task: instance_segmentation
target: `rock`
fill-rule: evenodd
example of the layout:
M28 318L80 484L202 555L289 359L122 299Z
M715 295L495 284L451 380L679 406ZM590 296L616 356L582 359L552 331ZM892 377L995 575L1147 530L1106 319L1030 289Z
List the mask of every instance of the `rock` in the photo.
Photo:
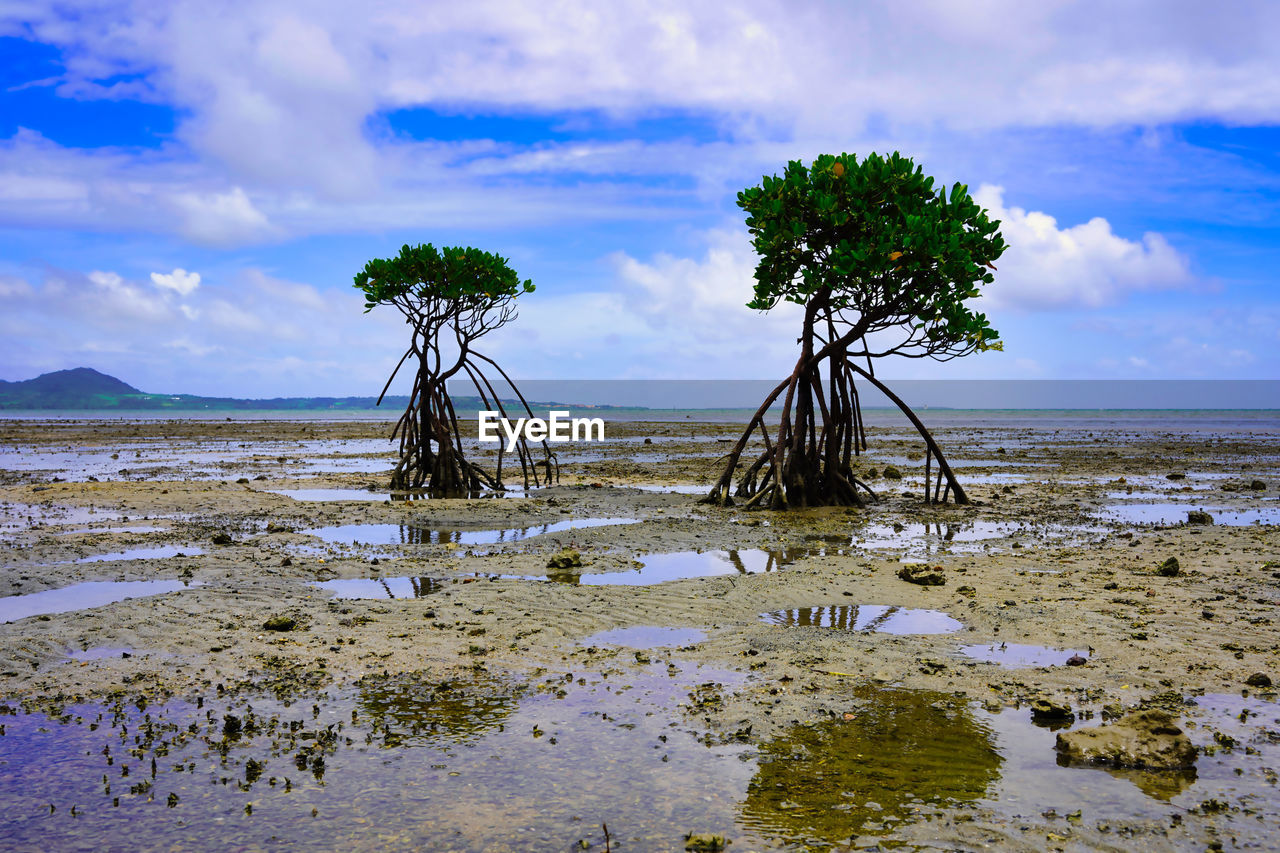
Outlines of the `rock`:
M1166 479L1173 481L1184 480L1186 477L1185 473L1171 473L1166 475Z
M915 584L925 586L940 586L945 584L945 577L942 567L938 566L916 565L906 565L898 570L897 576L903 580Z
M264 630L272 631L285 632L293 631L299 627L299 621L297 617L289 614L276 614L267 619L263 625Z
M1078 654L1074 654L1065 661L1067 666L1083 666L1087 664L1087 658L1084 657Z
M580 553L575 549L566 547L552 556L548 561L547 568L554 569L565 569L583 566Z
M1193 510L1188 512L1187 517L1187 524L1196 525L1210 525L1214 524L1213 516L1207 512L1200 510Z
M721 834L690 834L685 837L685 850L697 853L718 853L725 850L730 841Z
M970 585L964 585L957 589L957 594L970 598L976 597L976 589Z
M1272 680L1266 673L1260 672L1255 672L1246 679L1245 683L1250 686L1260 688L1268 688L1272 686Z
M902 472L894 466L886 466L883 472L883 476L887 479L900 480L903 478Z
M1261 480L1256 479L1251 481L1249 488L1256 491L1261 491L1266 490L1266 486L1265 482Z
M1040 697L1033 700L1031 704L1031 714L1033 721L1039 724L1051 723L1071 723L1075 717L1069 706L1055 702L1046 698Z
M652 438L648 437L646 437L643 442L646 445L650 445L653 443Z
M1158 566L1157 572L1160 576L1169 577L1177 577L1180 573L1180 563L1176 557L1170 557Z
M224 532L220 532L213 535L211 539L212 544L217 545L230 545L233 541L230 535Z
M1113 723L1058 734L1055 748L1066 762L1102 764L1125 768L1175 769L1193 766L1196 759L1196 749L1168 712L1156 710L1146 710L1132 713Z

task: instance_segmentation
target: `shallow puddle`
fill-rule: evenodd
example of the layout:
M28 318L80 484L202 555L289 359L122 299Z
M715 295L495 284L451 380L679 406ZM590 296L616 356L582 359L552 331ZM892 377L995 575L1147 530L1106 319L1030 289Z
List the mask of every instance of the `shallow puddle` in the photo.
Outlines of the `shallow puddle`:
M648 492L689 495L704 495L710 491L710 486L706 486L683 484L662 485L642 484L626 484L622 487L635 489Z
M933 634L954 632L963 629L963 624L940 610L905 608L895 606L862 604L864 605L837 605L818 607L795 608L765 612L760 618L768 624L787 627L818 627L842 630L896 634Z
M492 579L551 582L575 585L608 585L643 586L672 581L778 570L796 557L788 552L774 552L758 550L678 552L644 555L636 560L640 565L631 570L611 572L584 572L579 568L551 569L544 575L481 575ZM370 579L336 579L312 584L319 588L334 591L339 598L354 599L385 599L422 597L438 591L449 579L401 576Z
M204 553L203 549L191 546L148 546L129 549L81 558L72 562L80 564L85 563L146 559L163 559L177 556L194 557Z
M747 725L707 732L698 720L746 680L740 674L665 660L623 673L555 672L521 680L483 672L444 681L421 673L367 676L341 692L289 699L263 696L200 703L73 705L51 715L0 706L0 832L13 849L248 849L605 849L605 823L615 850L682 849L687 832L723 833L737 849L843 849L863 846L1043 849L1045 827L1080 847L1203 849L1213 837L1228 837L1240 848L1270 849L1278 811L1274 784L1280 714L1274 703L1231 696L1200 696L1182 723L1203 752L1194 771L1175 774L1059 766L1052 731L1033 725L1025 708L990 713L948 693L854 686L832 691L819 718L793 722L758 740Z
M177 701L164 706L71 706L62 717L20 713L0 718L0 797L6 803L0 826L8 845L25 849L112 848L126 844L131 849L359 849L538 850L605 849L602 824L608 824L614 849L682 849L689 831L732 832L738 802L752 772L745 745L711 746L678 721L691 693L708 702L744 680L735 673L665 662L647 667L618 683L589 672L548 675L535 681L516 681L485 674L444 682L419 674L368 677L340 695L289 704L268 698L199 708Z
M1187 522L1189 511L1198 509L1210 513L1215 524L1230 526L1243 526L1255 524L1280 525L1280 504L1265 507L1249 508L1239 508L1216 506L1203 507L1182 503L1156 503L1152 504L1117 504L1104 507L1107 520L1117 520L1138 524L1175 524Z
M639 566L632 570L616 572L575 574L570 572L548 573L549 580L587 585L630 585L641 586L680 580L727 575L749 574L777 570L786 564L783 553L754 549L732 550L692 551L649 554L638 557Z
M643 649L665 647L681 647L695 645L706 640L707 634L701 629L652 626L636 626L602 631L579 640L579 645L589 646L598 645L616 645Z
M959 650L962 655L975 660L998 664L1008 668L1064 666L1074 654L1087 659L1090 655L1087 649L1058 649L1034 645L1001 643L1001 644L979 644L963 646Z
M409 599L425 597L442 590L450 581L429 577L410 577L406 576L371 579L338 579L312 584L318 588L333 591L339 599Z
M285 496L295 500L307 502L360 501L381 502L391 500L392 493L355 489L319 488L266 490L270 493Z
M141 525L137 526L112 526L97 528L78 528L66 531L59 531L58 535L70 535L104 533L125 533L138 534L160 532L167 529L152 525Z
M362 524L334 526L310 529L301 532L331 543L353 545L412 545L443 544L478 545L514 542L538 535L603 526L639 523L639 518L582 518L516 528L458 530L436 526L405 524Z
M100 646L81 650L68 650L67 655L68 661L81 662L114 659L126 659L143 653L131 647L120 646L116 647Z
M159 595L202 585L197 582L156 580L152 581L87 582L66 587L27 594L0 598L0 622L14 621L32 616L62 613L98 607L128 599Z
M845 846L860 835L879 835L899 823L912 820L929 806L952 806L981 800L1000 777L1004 760L990 728L963 701L941 693L887 689L855 691L844 703L837 717L795 725L761 746L756 770L748 785L740 811L742 824L777 842Z
M977 520L959 523L937 522L913 522L890 524L871 524L854 532L853 544L860 548L883 550L902 550L906 558L920 558L935 554L979 552L991 548L994 540L1007 539L1026 541L1049 541L1066 539L1090 533L1104 533L1105 527L1084 525L1031 525L1013 522L998 522Z

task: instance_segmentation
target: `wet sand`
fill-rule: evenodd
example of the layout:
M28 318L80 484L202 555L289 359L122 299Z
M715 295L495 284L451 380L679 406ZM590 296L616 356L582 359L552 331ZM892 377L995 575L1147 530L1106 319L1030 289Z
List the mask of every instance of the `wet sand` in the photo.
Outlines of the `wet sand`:
M609 441L561 451L561 485L497 499L383 501L392 455L385 424L368 422L0 421L0 621L0 678L0 696L15 713L58 716L73 707L237 701L308 696L336 703L363 684L410 679L415 690L494 677L498 696L569 674L591 708L593 683L646 696L665 677L681 685L651 710L752 778L718 792L733 820L670 815L621 849L682 849L685 832L723 832L738 851L802 844L840 849L883 843L960 848L1197 849L1271 844L1280 801L1274 786L1280 713L1269 690L1245 686L1255 672L1279 679L1280 429L1266 423L1228 433L1086 426L1007 429L959 423L936 431L975 504L938 506L922 502L923 447L904 427L874 426L863 474L898 468L904 479L870 478L882 500L864 509L746 512L698 505L694 495L655 490L708 486L737 426L717 423L609 423ZM1173 783L1055 767L1050 734L1029 725L1028 704L1037 697L1068 705L1082 726L1124 707L1173 707L1204 752L1200 782ZM859 777L856 765L836 777L776 774L797 753L861 754L903 743L905 730L930 733L933 746L906 748L876 820L825 791ZM110 594L109 587L79 587L67 602L34 594L88 584L170 581L158 594L57 613L76 595ZM495 812L487 826L453 826L456 849L516 849L522 819ZM711 783L678 775L697 762L692 754L665 764L673 801ZM391 841L342 820L346 845L421 845L411 828ZM897 577L904 562L942 566L946 584L920 587ZM626 771L591 784L621 803L633 795ZM548 558L565 546L582 553L581 569L549 570ZM350 490L348 500L302 501L278 492L314 490ZM1134 793L1079 795L1062 793L1096 778ZM595 814L576 838L604 850ZM675 644L649 647L650 629L678 629ZM1236 732L1241 702L1255 702L1252 726ZM1219 790L1209 767L1220 767L1242 787ZM1186 524L1187 512L1204 509L1219 523ZM626 838L625 807L607 820ZM631 646L606 633L639 628ZM1170 556L1181 564L1176 577L1157 572ZM914 782L905 764L937 768ZM1074 651L1088 658L1084 666L1059 665ZM248 847L272 845L246 828ZM859 720L898 719L886 731Z

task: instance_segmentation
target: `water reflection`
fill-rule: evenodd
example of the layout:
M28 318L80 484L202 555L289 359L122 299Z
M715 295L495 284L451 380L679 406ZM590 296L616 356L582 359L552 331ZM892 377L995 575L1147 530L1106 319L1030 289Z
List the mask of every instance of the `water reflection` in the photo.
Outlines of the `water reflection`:
M758 770L748 786L740 817L745 824L764 833L795 842L824 845L881 832L912 818L922 805L970 802L981 799L999 777L1003 758L995 748L991 730L973 716L966 702L942 693L888 689L861 689L839 718L797 725L761 747Z
M88 582L34 593L0 598L0 622L14 621L32 616L62 613L99 607L133 598L154 596L202 585L201 583L170 580L148 581Z
M963 624L939 610L906 608L896 606L861 604L795 608L766 612L761 617L765 623L787 627L817 627L841 630L898 634L924 634L947 633L961 630Z
M638 523L639 519L629 518L585 518L567 520L517 528L459 530L436 525L420 524L362 524L340 525L309 529L302 532L331 543L354 545L408 545L457 544L461 545L494 544L519 541L523 539L544 534L602 526Z
M441 591L447 582L443 579L421 576L404 576L367 579L338 579L315 583L314 586L335 592L338 599L407 599L422 598Z

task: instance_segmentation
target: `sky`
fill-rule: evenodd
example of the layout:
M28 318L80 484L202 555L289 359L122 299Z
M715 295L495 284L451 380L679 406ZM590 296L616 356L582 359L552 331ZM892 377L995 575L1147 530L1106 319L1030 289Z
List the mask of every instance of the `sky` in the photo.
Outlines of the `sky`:
M735 196L765 176L823 153L903 152L943 182L962 181L998 220L1009 248L979 302L1006 348L942 364L926 360L884 361L878 375L901 379L1280 378L1280 4L1265 2L739 2L366 2L36 2L0 0L0 379L21 380L52 370L88 365L147 391L248 397L376 394L408 342L406 326L391 308L366 313L351 280L370 258L394 256L403 244L470 245L499 253L538 289L520 298L520 316L479 347L519 379L764 378L787 375L796 356L797 314L748 310L755 260Z

